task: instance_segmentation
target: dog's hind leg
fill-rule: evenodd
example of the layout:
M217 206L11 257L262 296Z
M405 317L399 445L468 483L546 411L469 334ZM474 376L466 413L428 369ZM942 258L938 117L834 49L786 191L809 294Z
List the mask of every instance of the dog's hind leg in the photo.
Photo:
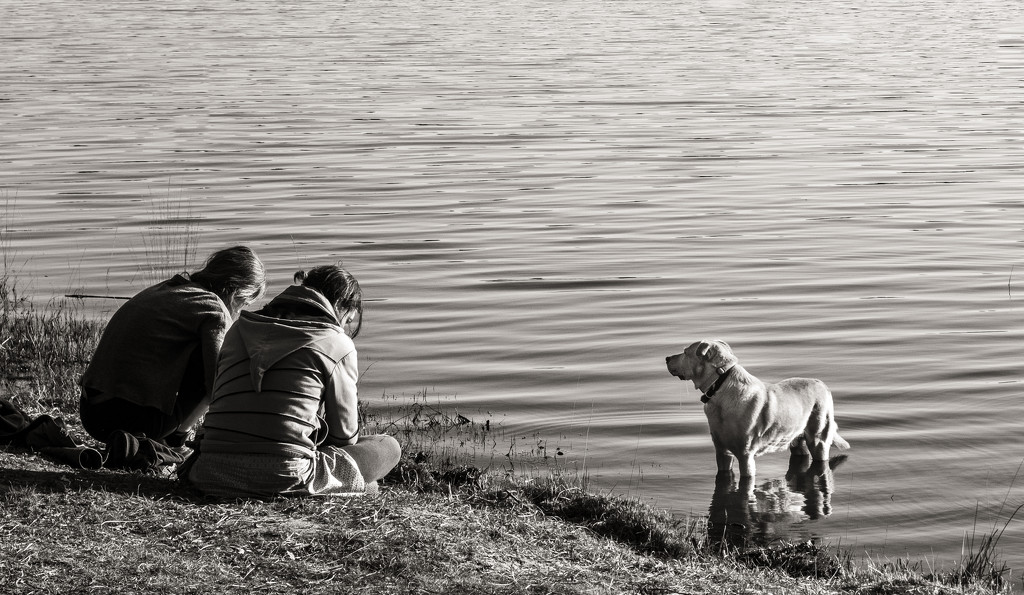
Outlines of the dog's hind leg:
M753 453L746 453L741 455L737 456L738 464L741 478L747 478L754 477L756 473L756 467Z
M731 471L734 458L730 451L724 447L714 435L712 435L712 440L715 448L717 469L718 473L725 473Z
M796 438L791 442L790 447L791 455L796 456L806 456L810 455L810 451L807 445L807 439L802 435Z
M722 450L716 450L716 457L717 469L719 473L722 473L731 471L734 458L728 451Z

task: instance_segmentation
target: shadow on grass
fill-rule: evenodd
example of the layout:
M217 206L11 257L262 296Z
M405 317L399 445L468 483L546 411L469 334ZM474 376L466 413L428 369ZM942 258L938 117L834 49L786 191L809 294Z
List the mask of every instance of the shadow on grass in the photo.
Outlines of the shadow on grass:
M0 451L0 492L9 491L13 488L24 488L43 493L61 493L91 490L161 499L171 498L194 503L223 503L239 500L234 498L219 498L205 496L186 482L181 481L172 473L157 475L138 472L103 469L91 470L68 466L62 460L28 448L8 447ZM433 463L429 465L410 457L400 462L380 484L414 492L435 492L452 494L452 490L478 489L484 471L471 466L455 466L448 463ZM295 499L283 497L270 499ZM422 453L418 458L427 459Z
M159 499L173 498L198 503L207 501L197 490L171 476L146 475L139 473L104 470L85 470L68 467L62 470L54 469L19 469L0 466L0 491L8 491L17 487L31 489L38 492L53 493L76 492L90 490L145 496L150 498ZM17 451L7 451L11 454L18 454Z

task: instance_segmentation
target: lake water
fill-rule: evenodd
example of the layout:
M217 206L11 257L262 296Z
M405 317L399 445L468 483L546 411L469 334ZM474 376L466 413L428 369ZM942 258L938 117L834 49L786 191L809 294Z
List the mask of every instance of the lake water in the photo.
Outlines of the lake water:
M132 0L91 3L0 1L0 184L4 258L22 288L40 302L69 293L129 296L180 266L193 245L190 268L212 250L239 242L254 246L270 268L273 294L284 288L294 270L341 259L360 280L370 301L360 345L363 397L371 407L385 394L411 395L424 390L501 429L503 439L563 452L565 464L586 469L596 490L638 496L683 515L714 513L771 535L819 539L870 557L902 557L948 567L959 558L963 537L1001 527L1024 500L1024 404L1021 347L1024 342L1024 131L1020 103L1024 88L1024 5L1006 0L751 0L523 1L463 0L301 2ZM697 390L667 375L664 357L705 336L727 340L748 370L769 381L799 375L823 378L834 391L840 432L853 446L826 488L805 473L787 479L786 453L760 458L757 479L737 495L715 487L715 462ZM1011 520L999 548L1018 576L1024 567L1024 517ZM87 299L86 308L109 311L117 300Z

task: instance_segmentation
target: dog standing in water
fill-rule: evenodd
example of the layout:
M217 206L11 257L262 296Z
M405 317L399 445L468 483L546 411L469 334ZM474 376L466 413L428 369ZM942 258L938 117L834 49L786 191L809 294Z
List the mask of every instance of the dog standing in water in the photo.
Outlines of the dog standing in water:
M753 477L755 473L755 457L789 447L797 454L810 454L815 461L828 461L831 447L849 449L849 444L838 435L834 415L832 394L821 380L806 378L790 378L774 384L763 382L740 366L729 345L722 341L697 341L678 354L665 357L669 373L684 381L689 380L703 393L702 400L716 451L718 473L731 471L734 458L739 460L740 477Z

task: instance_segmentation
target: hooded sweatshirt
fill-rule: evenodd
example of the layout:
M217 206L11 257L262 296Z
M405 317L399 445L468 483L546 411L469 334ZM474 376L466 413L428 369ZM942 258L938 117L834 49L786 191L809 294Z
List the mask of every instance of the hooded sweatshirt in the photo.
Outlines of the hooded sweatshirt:
M319 292L303 286L290 286L259 312L243 312L238 320L228 331L222 347L212 401L205 418L201 452L264 454L312 458L320 445L344 446L358 441L357 387L358 372L356 348L338 321L333 307Z

